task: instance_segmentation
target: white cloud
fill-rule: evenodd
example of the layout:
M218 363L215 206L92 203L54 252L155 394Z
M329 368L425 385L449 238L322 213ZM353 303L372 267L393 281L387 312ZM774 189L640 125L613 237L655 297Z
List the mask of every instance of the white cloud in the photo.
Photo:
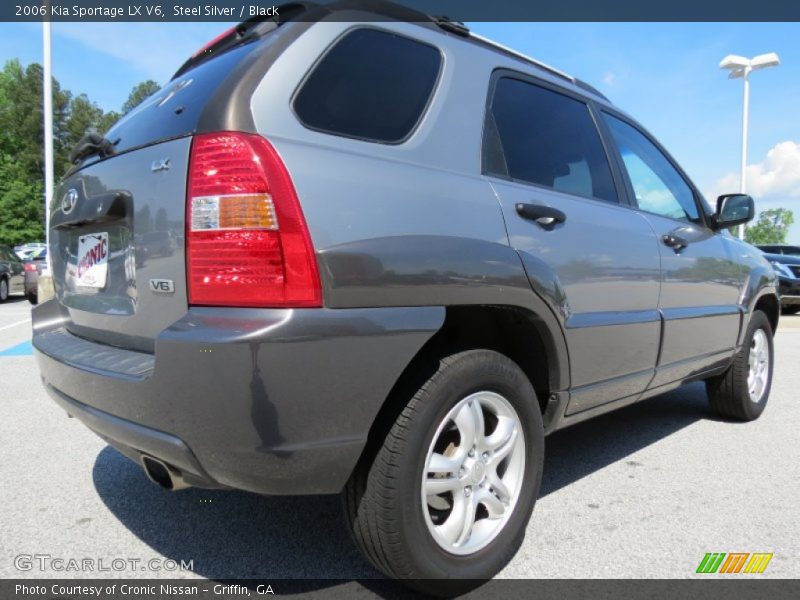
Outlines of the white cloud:
M145 77L153 79L160 83L167 81L178 67L202 45L231 24L220 23L57 23L53 29L55 35L64 36L81 43L96 52L100 52L117 58L127 63Z
M615 85L614 84L616 80L616 76L614 72L608 71L603 75L602 79L603 83L609 86Z
M777 144L768 151L766 157L761 162L748 165L746 171L746 191L758 201L764 200L772 203L800 198L800 143L792 141L785 141ZM731 172L717 181L707 196L712 199L723 193L731 193L739 190L739 173Z

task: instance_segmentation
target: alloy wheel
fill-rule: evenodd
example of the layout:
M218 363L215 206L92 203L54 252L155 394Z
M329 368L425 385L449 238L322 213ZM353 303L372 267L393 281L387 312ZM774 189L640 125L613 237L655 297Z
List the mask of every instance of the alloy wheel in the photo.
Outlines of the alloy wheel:
M440 423L427 453L422 480L421 502L428 530L438 545L448 552L459 555L471 554L484 548L499 534L509 520L521 491L525 469L525 437L517 412L506 398L494 392L482 391L470 395L458 402Z
M748 363L749 367L747 382L750 400L754 403L760 402L767 387L769 376L770 357L768 336L763 329L756 329L752 337L750 346Z

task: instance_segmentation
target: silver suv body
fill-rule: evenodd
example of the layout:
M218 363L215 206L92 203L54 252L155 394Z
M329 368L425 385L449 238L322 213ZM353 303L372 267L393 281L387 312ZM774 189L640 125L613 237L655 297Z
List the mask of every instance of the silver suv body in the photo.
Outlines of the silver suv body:
M172 82L115 126L104 141L87 143L53 198L50 254L57 297L34 308L34 343L45 386L58 404L132 459L165 487L231 487L267 494L345 493L347 514L357 541L375 566L427 590L442 590L424 580L483 578L497 571L519 543L538 490L545 433L696 380L707 379L714 408L726 415L753 419L764 409L771 372L771 337L779 312L773 271L760 254L722 228L752 216L752 202L741 196L724 198L714 212L678 165L645 130L588 85L446 23L408 22L356 12L280 24L251 24L186 63ZM761 387L738 392L741 409L722 388L738 359ZM267 187L235 187L249 175L238 162L253 154ZM387 482L407 479L401 490Z

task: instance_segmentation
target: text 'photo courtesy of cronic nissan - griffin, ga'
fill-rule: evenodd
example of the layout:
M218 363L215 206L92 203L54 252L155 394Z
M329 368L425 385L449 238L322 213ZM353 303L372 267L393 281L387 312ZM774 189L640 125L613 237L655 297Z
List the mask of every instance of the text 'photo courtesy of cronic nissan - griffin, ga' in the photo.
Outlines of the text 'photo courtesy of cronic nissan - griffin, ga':
M299 2L275 19L245 20L186 61L166 85L103 133L91 133L72 151L70 169L58 184L49 206L49 261L54 296L33 308L33 347L45 389L59 406L141 467L152 481L170 491L190 487L244 490L267 495L341 494L345 522L356 544L375 569L419 591L443 595L468 591L498 573L518 551L540 490L546 437L552 432L693 382L704 381L711 411L724 420L753 421L763 413L770 395L774 362L773 339L781 311L776 271L760 252L730 232L755 217L754 200L744 193L722 194L711 206L671 155L648 131L587 82L471 32L462 24L382 3L371 13L356 7L299 19L310 8ZM11 287L23 284L0 257Z

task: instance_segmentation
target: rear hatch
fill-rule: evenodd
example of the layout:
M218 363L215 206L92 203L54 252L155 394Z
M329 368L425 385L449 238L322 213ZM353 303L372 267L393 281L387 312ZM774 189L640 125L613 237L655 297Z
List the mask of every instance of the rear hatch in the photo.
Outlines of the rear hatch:
M238 122L230 117L234 102L242 102L232 90L252 69L265 70L263 58L275 54L275 48L265 49L286 37L282 26L279 34L271 34L229 48L211 59L204 59L191 68L182 67L179 76L120 121L105 136L115 146L111 157L86 156L58 186L51 204L51 265L55 290L68 331L84 338L128 349L152 352L159 333L187 312L185 241L187 175L193 135L201 131L248 127L249 113Z
M51 265L57 300L66 309L68 330L80 336L127 348L152 351L155 336L187 311L184 248L186 174L192 137L183 138L153 145L96 163L68 177L57 189L55 207L51 214ZM151 280L170 282L164 285L173 291L148 292Z

